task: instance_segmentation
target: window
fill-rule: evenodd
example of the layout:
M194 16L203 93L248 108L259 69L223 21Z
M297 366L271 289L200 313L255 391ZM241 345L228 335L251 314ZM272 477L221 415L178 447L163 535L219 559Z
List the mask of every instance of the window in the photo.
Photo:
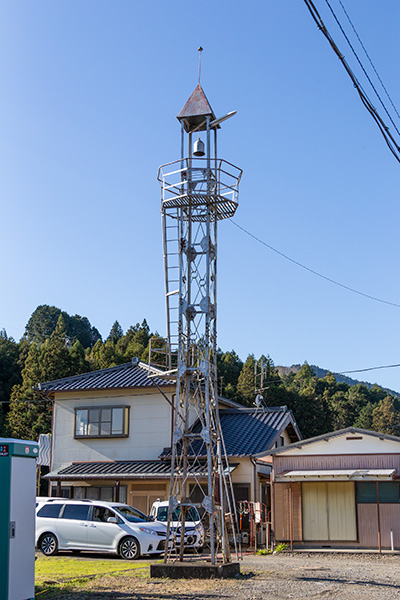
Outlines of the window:
M123 524L122 519L116 515L116 513L105 507L99 506L94 506L93 509L92 520L94 521L108 523L108 519L112 517L116 520L117 523Z
M77 486L72 488L73 492L73 498L78 499L83 499L100 500L110 502L117 502L117 486L90 486L80 487ZM119 485L119 492L118 501L122 503L127 503L127 485Z
M88 516L90 505L70 504L66 504L61 518L65 519L82 520L88 520Z
M55 497L60 498L60 497L65 498L69 498L70 496L70 487L63 486L62 485L60 489L57 484L53 483L51 485L51 494L50 492L51 497Z
M384 504L389 503L400 503L400 483L390 481L388 482L379 482L379 502ZM377 503L377 487L376 482L359 482L357 485L357 503Z
M128 506L115 506L114 509L118 512L122 514L128 522L138 523L145 522L150 520L145 514L138 510L132 507Z
M42 517L47 517L58 518L61 509L63 505L61 504L56 504L49 502L39 509L37 516Z
M188 510L186 516L186 520L195 522L200 521L200 517L196 507L192 506ZM168 506L162 506L158 508L156 519L162 522L167 522L168 514ZM178 506L172 515L172 521L180 521L180 507Z
M128 425L129 407L125 406L119 406L115 407L101 407L75 408L75 438L86 437L128 437Z

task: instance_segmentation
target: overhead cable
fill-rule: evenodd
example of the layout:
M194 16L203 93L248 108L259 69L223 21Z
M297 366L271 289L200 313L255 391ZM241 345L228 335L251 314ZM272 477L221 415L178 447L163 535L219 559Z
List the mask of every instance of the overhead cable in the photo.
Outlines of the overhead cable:
M385 105L378 92L368 74L356 52L348 37L335 13L328 0L325 1L331 12L336 22L348 44L355 57L368 81L376 95L379 101L395 129L398 135L400 135L400 132Z
M390 365L386 365L373 367L368 368L360 369L345 371L341 371L337 374L344 375L342 374L358 373L376 370L391 368L395 368L400 367L400 364L394 364Z
M400 147L391 133L389 128L383 120L367 95L342 54L326 27L312 0L304 0L305 3L318 27L322 32L328 41L333 50L340 60L353 83L360 97L361 101L377 124L390 150L398 162L400 163Z
M398 118L400 119L400 115L391 97L378 72L367 51L355 27L342 2L342 0L338 0L348 20L350 25L360 44L374 72L382 87Z
M261 239L259 238L231 219L229 219L236 227L263 245L287 260L315 275L331 283L354 293L375 301L399 308L400 308L400 304L385 300L362 292L339 282L316 271L283 253Z

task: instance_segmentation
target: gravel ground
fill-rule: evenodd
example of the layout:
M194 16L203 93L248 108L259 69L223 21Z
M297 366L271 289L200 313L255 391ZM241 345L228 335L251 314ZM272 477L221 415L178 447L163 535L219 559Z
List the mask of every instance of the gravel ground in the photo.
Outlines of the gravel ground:
M305 553L290 554L283 553L273 556L246 556L241 564L241 575L231 580L160 580L127 576L105 576L87 583L85 591L75 589L73 594L60 594L59 598L73 600L216 600L220 598L224 600L268 600L307 599L316 598L340 600L392 600L400 597L400 555L323 554Z
M400 597L400 556L381 555L329 554L281 554L274 556L265 556L247 557L243 562L242 572L251 570L256 576L239 583L240 591L247 600L277 600L315 598L326 598L338 600L390 600Z

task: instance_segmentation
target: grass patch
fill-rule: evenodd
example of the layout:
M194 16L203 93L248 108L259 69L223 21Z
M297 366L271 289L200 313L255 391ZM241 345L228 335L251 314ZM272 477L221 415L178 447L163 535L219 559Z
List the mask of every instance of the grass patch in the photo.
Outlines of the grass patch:
M88 577L96 575L104 575L110 573L116 573L120 571L133 572L137 570L149 567L150 563L144 561L136 562L129 564L123 561L97 560L82 560L71 557L40 557L36 560L35 567L35 580L38 583L48 580L60 582L70 579L76 579Z
M82 560L72 557L49 557L39 556L35 563L35 585L36 598L54 598L70 594L79 590L84 591L93 579L99 579L107 575L112 576L133 577L143 579L149 576L148 570L150 563L146 561L136 561L132 563L116 560Z

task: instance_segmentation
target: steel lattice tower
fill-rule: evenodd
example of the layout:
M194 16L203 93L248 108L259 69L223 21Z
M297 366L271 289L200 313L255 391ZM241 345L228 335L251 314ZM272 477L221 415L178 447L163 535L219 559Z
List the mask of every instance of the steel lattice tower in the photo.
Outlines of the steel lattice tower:
M199 82L177 117L181 125L181 159L161 166L158 175L162 191L162 212L166 291L167 325L167 341L165 351L168 358L168 374L176 378L176 393L168 517L168 530L173 540L170 552L165 554L165 561L183 559L185 522L189 520L189 506L194 504L198 508L204 522L205 536L213 564L219 561L229 562L230 558L228 535L233 538L236 549L234 498L218 413L217 372L216 368L217 338L217 222L234 215L238 204L238 187L242 172L239 168L217 157L217 134L221 123L236 112L217 120ZM180 527L173 526L173 516L180 500ZM205 144L199 137L204 134Z

